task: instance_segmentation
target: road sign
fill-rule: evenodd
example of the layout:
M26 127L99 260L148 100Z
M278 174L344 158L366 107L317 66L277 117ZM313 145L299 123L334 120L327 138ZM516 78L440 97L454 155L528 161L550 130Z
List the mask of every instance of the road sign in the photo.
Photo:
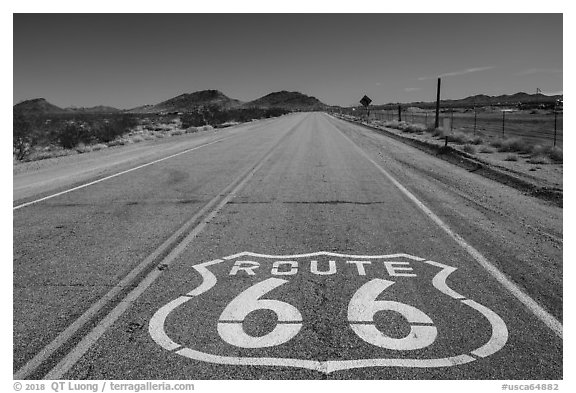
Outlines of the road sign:
M372 101L370 98L365 95L364 96L360 101L360 102L363 106L367 107Z
M376 255L350 255L328 252L291 255L268 255L248 252L241 253L191 266L197 284L191 291L172 300L160 308L149 322L149 332L153 340L166 351L166 356L177 356L199 361L227 365L295 367L314 370L325 373L356 368L377 367L436 368L457 366L488 357L502 349L508 340L508 331L505 323L495 312L449 287L446 279L457 269L449 265L406 254Z

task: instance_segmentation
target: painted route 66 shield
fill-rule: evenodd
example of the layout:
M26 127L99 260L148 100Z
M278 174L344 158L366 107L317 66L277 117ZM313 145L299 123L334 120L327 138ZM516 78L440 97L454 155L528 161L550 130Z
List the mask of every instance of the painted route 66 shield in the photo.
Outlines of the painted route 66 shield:
M164 349L182 357L210 363L233 365L300 367L328 373L339 370L367 367L449 367L472 362L492 355L504 347L509 333L504 322L495 312L449 287L447 279L457 269L443 263L405 254L383 255L349 255L326 252L295 255L266 255L249 252L243 252L219 259L194 265L190 291L166 304L155 313L149 324L149 332L154 341Z

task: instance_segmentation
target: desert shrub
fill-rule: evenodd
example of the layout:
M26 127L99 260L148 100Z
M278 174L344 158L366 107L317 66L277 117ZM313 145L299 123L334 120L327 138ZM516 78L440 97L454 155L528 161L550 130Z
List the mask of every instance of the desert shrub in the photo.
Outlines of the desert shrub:
M434 137L438 137L442 138L446 135L445 131L441 128L433 128L431 132Z
M136 135L131 138L132 142L136 143L140 143L140 142L144 141L144 137L140 135Z
M506 161L518 161L518 155L516 154L509 154L503 159Z
M420 124L409 124L404 128L402 130L409 133L423 133L426 129L426 127L424 125Z
M123 135L129 132L131 128L135 127L137 123L135 118L127 115L107 120L100 121L95 124L93 133L94 137L97 141L106 143L110 142L114 140L118 137Z
M18 113L13 113L13 153L17 160L21 160L25 158L30 152L33 146L34 142L31 125L22 114Z
M194 133L199 131L198 127L189 127L185 129L186 133Z
M510 138L502 140L500 147L497 148L501 152L514 152L529 153L532 151L532 147L530 143L523 139L519 138Z
M181 135L185 133L185 131L183 130L174 130L169 133L173 136Z
M469 154L475 154L476 152L476 147L470 144L465 144L463 147L463 151Z
M553 147L549 149L548 153L548 157L554 161L557 162L563 162L563 151L561 148L555 147Z
M254 108L230 109L226 110L213 105L202 108L192 112L186 113L180 116L182 128L186 129L192 127L199 127L207 125L215 126L231 122L248 122L254 119L270 118L280 116L290 112L280 108L270 108L268 109Z
M195 127L202 126L206 124L206 122L202 113L198 112L190 112L182 115L181 116L182 127L187 129L191 127Z
M165 135L164 134L160 132L157 132L153 134L156 138L160 139L165 137Z
M146 133L148 134L144 134L143 137L144 140L150 140L155 139L155 135L154 134Z
M99 144L92 145L92 151L98 151L104 149L108 147L106 144L98 143Z
M202 127L202 131L209 131L214 129L214 127L210 125L206 125Z
M494 153L495 150L492 148L488 146L483 146L480 148L480 152L483 153Z
M473 144L474 145L479 145L483 143L484 142L482 138L481 137L476 135L477 136L474 136L469 139L469 143Z
M123 145L127 144L127 140L126 140L122 138L117 138L119 139L115 139L106 143L107 146L110 147L121 145Z
M535 164L550 164L550 160L547 156L540 154L538 154L531 157L527 160L528 163Z
M504 140L501 138L495 138L497 139L492 139L490 142L490 146L495 147L493 148L499 149L503 146Z
M386 127L398 129L403 129L407 127L408 123L407 123L403 121L391 120L392 121L388 121L384 122L384 126Z
M85 144L81 142L75 148L76 151L80 154L90 152L93 150L92 146L88 145L85 145Z
M36 160L41 160L65 156L78 153L74 150L60 149L52 149L50 150L46 150L31 152L27 159L31 161Z
M455 132L451 135L449 135L449 140L452 142L459 144L465 144L469 143L470 139L468 135L464 133L460 132Z
M552 146L533 145L531 154L533 158L539 156L545 156L555 162L563 162L563 150L560 148Z
M81 127L77 124L72 122L68 122L61 130L58 136L58 142L60 146L66 149L70 149L73 148L84 139L83 136L83 131Z

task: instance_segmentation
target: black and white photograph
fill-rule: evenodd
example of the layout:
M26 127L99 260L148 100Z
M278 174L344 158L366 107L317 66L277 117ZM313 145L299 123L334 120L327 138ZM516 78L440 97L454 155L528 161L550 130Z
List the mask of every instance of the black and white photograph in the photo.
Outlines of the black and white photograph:
M7 275L5 346L11 355L5 391L257 391L288 387L305 391L336 389L335 379L356 381L345 390L379 391L415 388L436 391L569 391L570 369L564 359L563 322L573 304L564 301L563 151L571 145L564 137L563 55L565 15L560 7L499 10L495 1L479 13L430 5L392 12L355 3L340 11L337 5L279 11L234 5L197 11L165 4L154 12L133 7L118 13L112 5L96 12L13 6L11 20L12 92L12 158L12 219L6 218L6 258L12 257L11 283Z

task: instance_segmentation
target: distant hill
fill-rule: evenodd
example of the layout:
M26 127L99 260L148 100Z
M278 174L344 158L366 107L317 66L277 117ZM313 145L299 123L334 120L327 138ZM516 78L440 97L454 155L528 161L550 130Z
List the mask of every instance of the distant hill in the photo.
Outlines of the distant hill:
M267 95L246 103L242 106L248 108L252 107L263 108L280 108L290 110L298 110L302 111L319 110L325 109L328 106L314 97L308 96L299 92L279 91L281 92L274 92Z
M229 97L217 90L204 90L191 93L183 94L155 105L138 107L130 110L129 112L136 113L170 112L184 112L191 111L197 108L205 106L216 106L222 109L228 109L238 107L243 103L240 101Z
M83 107L76 107L62 108L50 103L45 98L37 98L35 99L27 100L19 103L13 106L13 110L24 115L29 116L77 113L113 113L122 112L119 109L107 106Z
M487 95L477 95L455 100L441 100L441 105L444 106L465 107L480 106L499 106L523 104L550 104L555 102L559 99L563 99L563 95L553 95L549 96L541 94L530 94L523 92L508 95L491 96ZM421 101L401 104L407 106L412 106L424 108L434 106L436 102L423 102ZM387 104L385 105L378 105L373 107L383 107L396 104Z
M69 112L84 113L115 113L122 112L122 110L113 107L100 105L99 106L89 107L68 107L64 109Z
M44 98L37 98L35 99L27 100L19 103L13 106L13 110L24 115L28 116L52 114L56 114L69 113L66 110L54 105L50 103Z

